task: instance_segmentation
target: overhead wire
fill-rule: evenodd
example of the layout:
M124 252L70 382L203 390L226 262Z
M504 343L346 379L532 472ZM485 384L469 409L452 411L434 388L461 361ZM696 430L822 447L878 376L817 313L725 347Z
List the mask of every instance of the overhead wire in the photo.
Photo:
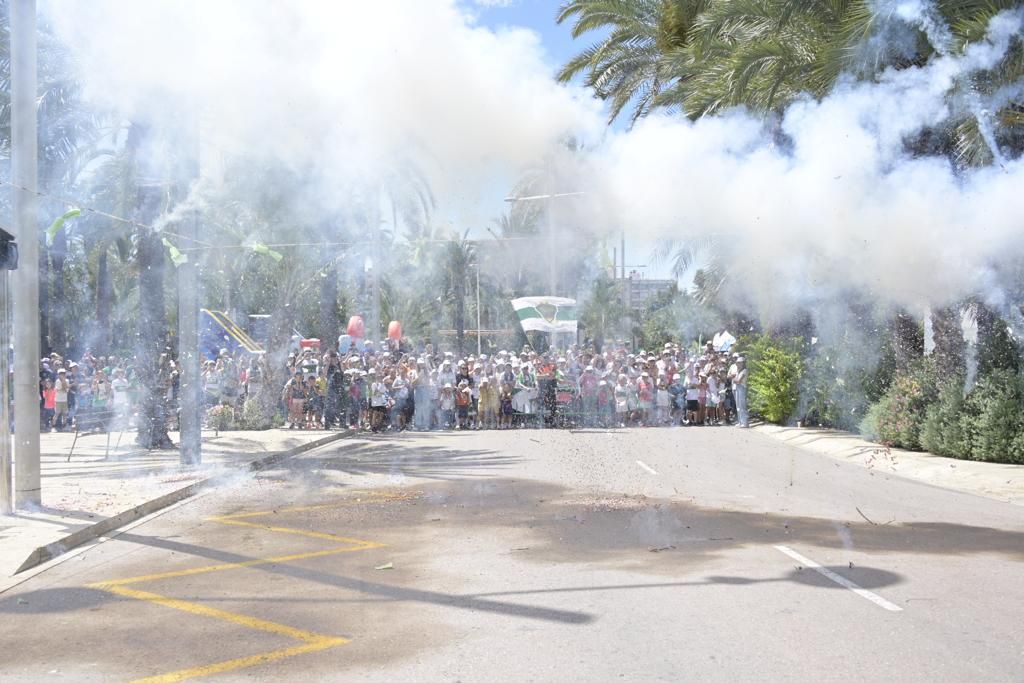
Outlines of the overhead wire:
M0 178L0 185L5 185L17 190L33 194L38 197L55 201L82 212L99 216L128 225L152 231L178 239L185 240L202 246L180 248L182 252L202 251L209 249L251 249L258 245L249 244L218 245L175 233L163 228L158 229L153 225L126 218L86 205L73 199L31 189ZM274 249L285 248L339 246L354 246L362 242L322 242L268 243L259 242L258 246ZM464 241L460 238L430 238L409 241L419 243L452 243ZM501 237L493 236L493 241L500 242L528 241L537 239L537 236L511 237ZM466 240L475 243L483 240Z

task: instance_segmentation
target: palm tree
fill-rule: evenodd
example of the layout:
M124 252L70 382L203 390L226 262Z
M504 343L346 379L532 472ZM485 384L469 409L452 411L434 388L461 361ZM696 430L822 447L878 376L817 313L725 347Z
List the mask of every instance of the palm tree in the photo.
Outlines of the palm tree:
M443 268L441 272L444 297L453 307L453 321L456 334L456 345L459 355L463 354L465 348L466 310L466 294L470 275L475 262L476 250L475 242L468 240L468 230L460 236L453 233L451 240L444 244L441 261Z
M572 36L576 38L593 31L607 33L600 41L586 48L563 66L557 77L562 82L569 82L583 73L585 85L593 89L596 95L609 103L609 124L631 103L629 118L631 124L649 113L662 93L686 78L684 53L690 41L694 20L711 0L570 0L561 6L556 16L558 24L573 19Z
M626 319L628 313L624 304L623 293L619 284L613 278L602 272L594 282L586 302L583 306L580 317L580 321L598 348L602 347L605 339L610 335L623 330L617 323Z

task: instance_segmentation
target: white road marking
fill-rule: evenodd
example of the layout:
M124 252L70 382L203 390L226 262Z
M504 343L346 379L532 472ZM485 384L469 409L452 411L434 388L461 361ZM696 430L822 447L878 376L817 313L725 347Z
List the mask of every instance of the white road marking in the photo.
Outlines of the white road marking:
M653 475L658 475L658 473L652 468L639 459L635 462L642 468L648 472Z
M902 612L902 608L890 602L870 591L862 588L853 582L791 549L787 546L778 545L774 548L798 561L834 582L848 589L862 597L889 611Z

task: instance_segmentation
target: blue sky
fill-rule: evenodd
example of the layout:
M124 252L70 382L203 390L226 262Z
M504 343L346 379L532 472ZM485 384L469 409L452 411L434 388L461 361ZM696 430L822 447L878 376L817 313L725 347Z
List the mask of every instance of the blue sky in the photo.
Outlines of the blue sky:
M477 14L481 24L494 29L499 29L504 26L520 26L530 28L540 35L552 66L552 73L568 59L587 39L575 42L571 35L571 24L567 22L560 25L556 24L555 17L561 2L554 0L509 0L505 2L498 0L476 0L473 11Z
M560 67L581 49L592 44L602 38L598 32L591 32L576 40L571 36L572 20L557 25L555 17L562 0L465 0L466 5L476 17L479 24L494 30L510 27L524 27L532 30L540 36L553 77ZM654 248L652 243L627 239L628 265L647 264L646 268L640 269L650 278L671 278L667 264L653 264L650 255ZM615 130L623 130L626 124L617 120L612 126Z

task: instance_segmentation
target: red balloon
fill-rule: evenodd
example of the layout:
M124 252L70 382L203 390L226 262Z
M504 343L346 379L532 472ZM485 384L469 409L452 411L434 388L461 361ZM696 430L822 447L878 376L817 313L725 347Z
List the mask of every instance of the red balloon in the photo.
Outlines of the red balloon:
M398 321L390 321L388 328L388 338L394 340L400 340L402 336L402 332L401 323Z
M365 337L365 324L363 318L358 315L350 317L347 328L347 332L350 337L361 339Z

